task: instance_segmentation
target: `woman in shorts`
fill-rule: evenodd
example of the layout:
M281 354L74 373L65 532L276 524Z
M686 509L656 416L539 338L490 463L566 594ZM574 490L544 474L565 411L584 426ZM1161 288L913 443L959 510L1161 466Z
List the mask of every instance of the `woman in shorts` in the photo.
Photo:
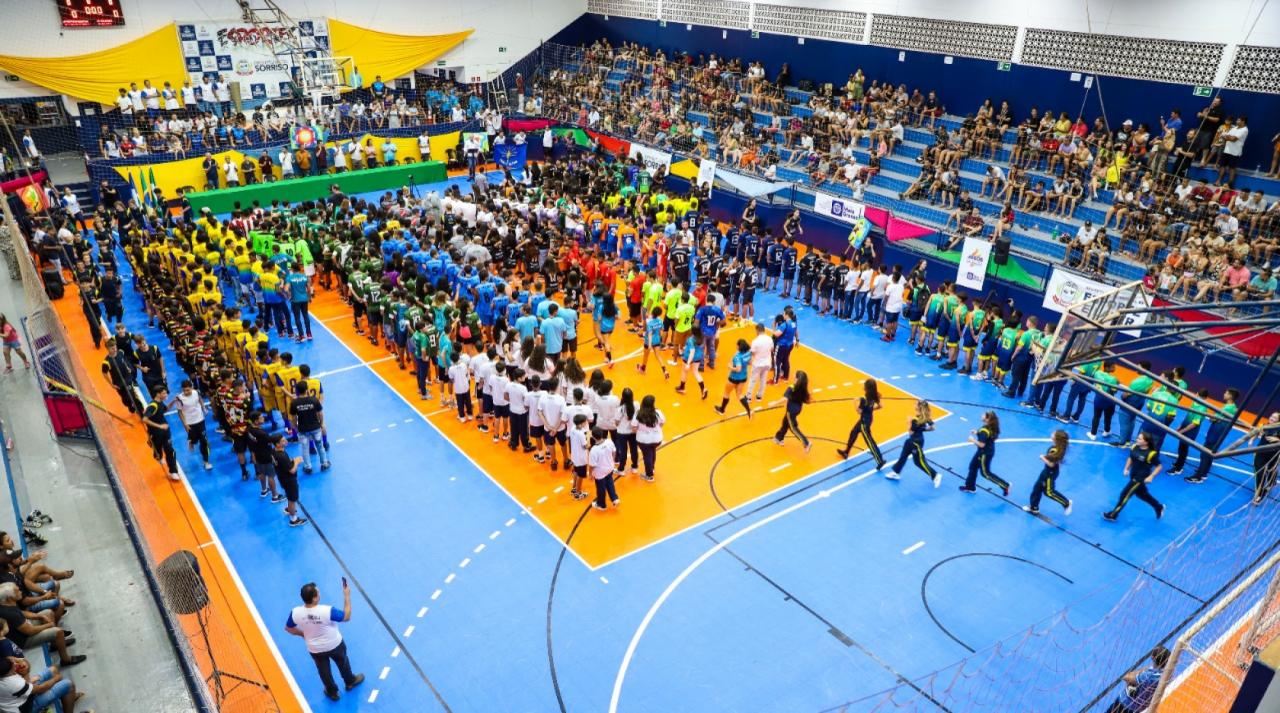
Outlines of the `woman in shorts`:
M29 369L31 364L28 358L22 349L20 339L16 329L3 314L0 314L0 341L3 345L3 353L5 364L5 374L13 371L11 360L14 352L20 357L25 367Z

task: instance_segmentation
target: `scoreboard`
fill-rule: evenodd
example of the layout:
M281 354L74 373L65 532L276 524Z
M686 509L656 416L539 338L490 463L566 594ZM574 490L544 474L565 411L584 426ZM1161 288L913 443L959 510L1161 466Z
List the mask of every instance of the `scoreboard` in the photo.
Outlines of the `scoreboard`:
M125 22L120 6L121 0L53 0L58 4L62 28L69 28L110 27L123 26Z

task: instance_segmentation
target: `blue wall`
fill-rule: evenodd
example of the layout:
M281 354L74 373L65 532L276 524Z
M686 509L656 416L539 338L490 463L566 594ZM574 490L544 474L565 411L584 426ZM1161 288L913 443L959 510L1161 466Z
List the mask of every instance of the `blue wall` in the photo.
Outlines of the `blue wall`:
M1019 121L1033 107L1067 112L1072 118L1082 110L1087 123L1103 114L1113 127L1128 119L1158 128L1159 117L1173 108L1180 109L1187 127L1209 99L1193 96L1193 86L1099 76L1088 91L1080 83L1070 81L1070 72L1015 64L1010 71L998 71L996 62L956 56L949 66L942 55L907 50L901 63L897 49L813 39L800 46L795 37L762 33L754 40L748 31L694 25L687 31L684 24L670 23L665 28L653 21L585 14L552 38L550 42L579 45L607 37L611 43L630 41L671 52L677 50L761 61L771 79L784 62L790 63L794 81L809 79L819 85L828 81L841 86L855 69L861 68L868 79L887 80L926 92L933 88L951 114L973 113L986 98L1008 101ZM1223 89L1221 93L1226 114L1250 116L1251 135L1247 141L1242 168L1269 167L1272 149L1267 139L1278 130L1274 120L1280 115L1280 96Z

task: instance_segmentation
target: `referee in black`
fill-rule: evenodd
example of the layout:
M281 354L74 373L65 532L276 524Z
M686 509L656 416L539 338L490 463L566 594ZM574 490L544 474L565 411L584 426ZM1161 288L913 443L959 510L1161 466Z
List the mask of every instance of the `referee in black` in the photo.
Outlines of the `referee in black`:
M162 383L155 386L151 391L151 401L147 404L142 413L142 418L148 433L148 437L156 459L165 463L168 468L170 481L178 481L179 477L176 456L172 443L169 425L165 416L165 400L168 395L168 387Z
M118 347L117 338L113 337L106 340L107 353L102 363L102 371L107 377L130 413L143 413L143 407L136 391L137 368L131 357Z
M1147 483L1152 482L1162 469L1158 451L1153 447L1150 435L1145 431L1140 431L1130 452L1124 470L1129 479L1115 507L1110 511L1103 513L1104 520L1115 522L1130 498L1134 496L1147 503L1154 509L1157 519L1161 519L1166 507L1152 496L1147 487Z

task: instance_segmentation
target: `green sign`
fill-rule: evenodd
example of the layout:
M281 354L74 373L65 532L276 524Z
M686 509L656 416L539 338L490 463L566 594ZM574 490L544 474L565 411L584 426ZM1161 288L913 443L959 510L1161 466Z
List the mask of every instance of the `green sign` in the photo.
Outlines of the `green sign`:
M1011 71L1012 62L998 62L997 67L998 71Z
M753 30L751 32L751 38L754 39L759 39L760 34L759 31Z
M503 53L507 52L507 47L503 46L499 46L498 51L499 53Z
M437 66L442 66L440 67L446 66L446 60L438 60L436 63Z
M1212 86L1195 86L1193 89L1193 96L1200 97L1209 97L1212 93Z
M663 20L661 20L660 23L660 27L661 27L665 28L667 25L667 21Z

